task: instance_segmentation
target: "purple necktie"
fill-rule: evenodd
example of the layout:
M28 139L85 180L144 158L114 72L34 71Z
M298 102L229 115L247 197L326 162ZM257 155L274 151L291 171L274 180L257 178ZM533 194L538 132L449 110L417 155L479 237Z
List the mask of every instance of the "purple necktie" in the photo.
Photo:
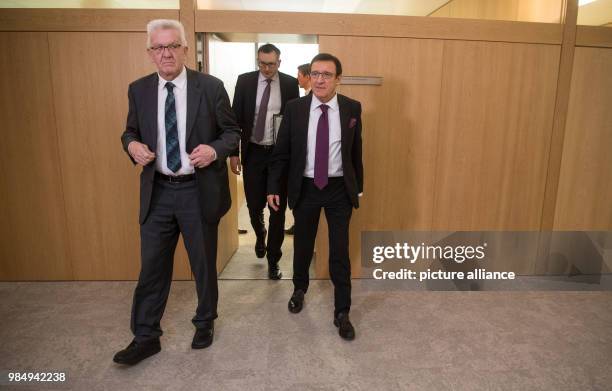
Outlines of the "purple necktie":
M260 104L256 123L254 133L254 137L255 141L260 142L263 140L265 131L265 126L267 114L270 95L272 79L266 79L267 85L263 93Z
M329 106L323 104L319 106L322 112L318 120L316 140L314 171L314 185L321 190L328 184L328 171L329 149L329 127L327 111Z

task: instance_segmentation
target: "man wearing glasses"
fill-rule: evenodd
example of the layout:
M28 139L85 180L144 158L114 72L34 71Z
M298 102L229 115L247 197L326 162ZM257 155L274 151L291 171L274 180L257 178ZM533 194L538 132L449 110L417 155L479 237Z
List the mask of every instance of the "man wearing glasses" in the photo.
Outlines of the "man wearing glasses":
M361 123L361 103L335 92L340 82L342 73L341 63L334 55L320 52L311 62L310 74L312 94L288 103L280 127L277 144L271 159L268 187L268 204L275 210L280 209L280 194L283 190L282 179L288 169L288 201L295 217L293 275L294 292L288 304L289 312L296 313L301 311L309 282L309 267L312 259L321 208L324 209L329 230L329 273L334 286L335 306L333 322L343 340L355 339L355 331L349 319L351 300L351 273L349 255L349 224L353 207L358 208L363 186Z
M168 297L172 278L173 258L179 235L182 235L195 281L198 303L192 322L196 328L192 343L194 349L205 348L212 344L218 297L216 265L218 222L229 209L231 204L226 159L239 143L239 129L229 103L229 99L221 81L213 77L185 68L187 45L183 26L177 20L153 20L147 26L147 50L158 71L130 84L128 91L129 105L126 127L121 139L123 146L133 163L143 166L140 181L140 221L141 268L138 283L133 296L131 327L134 337L128 347L118 352L113 358L116 363L132 365L160 351L161 321Z
M277 264L282 256L281 248L284 238L284 227L286 203L286 178L280 178L283 183L279 192L280 199L278 211L270 209L269 228L265 229L263 210L266 205L266 190L268 178L268 164L276 139L274 123L279 121L287 102L300 96L297 79L278 71L280 64L280 50L272 44L265 44L258 49L257 60L259 70L243 74L238 77L232 106L241 130L241 159L237 148L230 159L231 169L237 175L244 171L243 179L245 195L251 223L256 236L255 254L259 259L267 255L268 267L268 278L275 280L281 279L282 275Z

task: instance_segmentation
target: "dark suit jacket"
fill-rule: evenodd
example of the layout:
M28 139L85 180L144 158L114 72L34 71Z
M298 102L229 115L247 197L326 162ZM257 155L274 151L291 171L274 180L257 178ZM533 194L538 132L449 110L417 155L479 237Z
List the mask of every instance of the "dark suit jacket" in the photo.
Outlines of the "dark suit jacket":
M268 194L280 194L280 179L288 167L288 200L290 208L294 208L300 198L302 181L307 157L307 143L310 108L312 100L312 95L308 95L288 103L282 120L276 145L269 164ZM338 94L338 103L340 112L341 132L341 150L344 181L347 193L354 207L359 208L359 195L363 190L362 138L361 107L360 102Z
M239 125L242 130L241 137L242 159L243 164L248 153L248 146L252 134L256 103L259 71L255 71L239 75L237 80L232 107ZM282 115L287 102L294 99L299 98L299 86L296 78L283 73L279 72L279 77L281 96L281 108L280 112ZM239 156L239 148L232 152L232 156Z
M216 150L217 159L207 167L195 169L196 179L199 192L203 219L211 223L218 222L231 206L226 159L232 151L236 149L239 142L240 132L230 105L229 98L222 82L215 77L187 69L186 153L190 153L198 144L207 144ZM126 128L121 138L125 152L130 141L138 141L148 145L149 149L155 153L157 145L158 124L157 120L158 96L158 74L154 73L131 83L128 90L129 106ZM155 162L152 162L142 169L140 180L140 224L144 223L149 211L155 172Z

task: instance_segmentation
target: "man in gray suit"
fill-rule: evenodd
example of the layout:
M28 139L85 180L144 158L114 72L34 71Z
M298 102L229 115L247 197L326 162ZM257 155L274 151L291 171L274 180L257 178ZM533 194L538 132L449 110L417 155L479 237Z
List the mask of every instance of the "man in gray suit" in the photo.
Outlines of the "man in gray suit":
M124 149L134 163L143 166L140 181L141 270L132 305L131 327L134 338L127 348L120 351L113 357L116 363L132 365L160 351L161 321L171 285L174 254L179 235L183 236L196 286L198 305L192 321L196 328L191 348L197 349L207 347L212 343L218 296L216 263L218 222L231 206L226 159L239 144L240 132L230 105L228 96L221 81L213 77L188 69L184 65L188 49L183 26L176 20L154 20L148 24L147 50L158 71L131 83L128 90L129 106L126 128L121 138Z

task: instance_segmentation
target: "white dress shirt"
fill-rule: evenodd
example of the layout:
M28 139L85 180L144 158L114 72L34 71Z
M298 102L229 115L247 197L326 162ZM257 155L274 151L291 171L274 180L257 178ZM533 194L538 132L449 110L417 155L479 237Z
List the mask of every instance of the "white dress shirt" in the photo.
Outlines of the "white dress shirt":
M272 81L270 84L270 96L268 104L263 139L257 142L254 138L254 132L257 121L260 105L264 91L267 85L266 78L261 72L259 72L254 120L252 136L250 141L262 145L274 145L273 130L273 118L274 114L279 114L281 109L281 92L278 72L272 77Z
M336 93L336 95L325 104L329 106L328 111L329 133L329 149L328 172L328 177L339 177L343 176L342 158L341 151L341 128L339 107ZM313 93L310 111L308 128L307 147L307 158L304 172L304 176L314 179L314 170L316 143L317 129L319 118L322 112L320 107L321 103Z
M186 124L187 102L187 73L185 67L182 71L174 80L170 81L174 84L173 92L175 97L175 106L177 121L178 138L181 161L181 168L175 173L170 170L167 165L166 146L165 109L165 104L168 91L165 86L168 81L158 74L159 79L158 92L158 109L157 114L158 128L156 158L156 170L166 175L184 175L194 173L194 168L190 163L189 156L186 152Z

